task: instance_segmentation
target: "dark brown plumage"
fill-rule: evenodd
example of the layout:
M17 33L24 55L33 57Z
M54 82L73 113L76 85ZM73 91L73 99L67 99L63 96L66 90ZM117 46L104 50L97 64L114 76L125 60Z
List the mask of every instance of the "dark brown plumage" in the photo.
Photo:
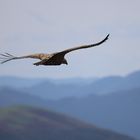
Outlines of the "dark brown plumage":
M64 57L66 54L72 51L79 50L79 49L83 49L97 46L103 43L108 39L109 35L109 33L103 40L99 42L94 44L86 45L81 46L68 49L63 51L50 54L46 54L42 53L38 54L27 55L27 56L16 57L8 53L2 54L0 54L1 55L0 60L1 60L1 64L2 64L11 60L21 59L28 58L33 58L42 60L36 63L33 64L37 66L42 65L55 65L68 64L66 59Z

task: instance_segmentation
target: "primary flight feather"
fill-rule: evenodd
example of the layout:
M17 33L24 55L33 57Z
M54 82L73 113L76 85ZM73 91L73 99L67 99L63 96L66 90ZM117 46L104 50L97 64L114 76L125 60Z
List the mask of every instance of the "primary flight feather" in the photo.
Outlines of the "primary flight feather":
M63 51L50 54L38 53L40 54L34 54L23 56L17 57L12 55L8 53L0 54L1 55L0 59L1 63L2 64L9 61L18 59L31 58L40 59L40 61L36 63L33 64L37 66L42 65L55 65L68 64L66 59L64 57L66 54L72 51L78 50L81 49L89 48L97 46L103 43L108 39L109 35L109 33L104 39L99 42L94 44L86 45L81 46L68 49L67 49Z

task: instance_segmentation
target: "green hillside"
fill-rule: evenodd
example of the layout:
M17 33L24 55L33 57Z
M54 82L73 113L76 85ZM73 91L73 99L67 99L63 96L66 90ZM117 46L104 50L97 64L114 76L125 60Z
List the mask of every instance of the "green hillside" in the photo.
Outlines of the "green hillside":
M0 139L3 140L40 140L38 139L45 140L94 140L92 139L99 140L133 140L132 138L112 132L107 130L101 129L98 128L92 125L87 124L72 118L70 118L64 115L52 112L48 110L45 110L37 108L20 106L15 106L17 107L13 107L0 109Z

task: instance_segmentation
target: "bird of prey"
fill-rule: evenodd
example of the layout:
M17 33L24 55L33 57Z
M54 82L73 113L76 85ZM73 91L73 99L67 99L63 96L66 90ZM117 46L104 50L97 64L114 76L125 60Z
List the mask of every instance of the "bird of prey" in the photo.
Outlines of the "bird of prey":
M23 56L17 57L12 55L8 53L0 54L1 55L0 60L1 60L1 64L2 64L9 61L18 59L31 58L40 59L40 61L33 64L37 66L42 65L58 65L65 64L67 65L68 63L66 59L64 58L66 54L72 51L79 50L79 49L83 49L97 46L103 43L108 39L109 35L109 33L104 39L99 42L93 44L87 45L85 45L81 46L68 49L67 49L63 51L58 52L50 54L46 54L42 53L34 54Z

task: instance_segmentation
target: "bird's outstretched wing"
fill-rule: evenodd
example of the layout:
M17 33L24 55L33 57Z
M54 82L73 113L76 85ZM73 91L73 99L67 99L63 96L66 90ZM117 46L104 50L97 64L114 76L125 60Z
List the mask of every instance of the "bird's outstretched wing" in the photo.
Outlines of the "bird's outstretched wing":
M69 53L70 52L75 50L88 48L97 46L103 43L108 39L109 35L109 33L103 40L99 42L94 44L86 45L81 46L68 49L65 50L60 52L53 53L52 55L49 59L45 59L37 63L34 64L37 65L44 63L52 63L50 62L54 63L54 62L58 63L63 61L65 54Z
M68 49L67 49L63 51L57 53L61 53L65 54L70 52L73 51L81 49L89 48L97 46L103 43L108 39L109 35L109 33L103 40L97 43L93 44L80 46Z
M5 54L0 54L1 58L0 56L0 63L2 64L12 60L20 59L29 58L33 58L42 60L46 58L48 56L45 54L40 54L42 53L38 54L34 54L25 56L17 57L8 53L3 53Z

